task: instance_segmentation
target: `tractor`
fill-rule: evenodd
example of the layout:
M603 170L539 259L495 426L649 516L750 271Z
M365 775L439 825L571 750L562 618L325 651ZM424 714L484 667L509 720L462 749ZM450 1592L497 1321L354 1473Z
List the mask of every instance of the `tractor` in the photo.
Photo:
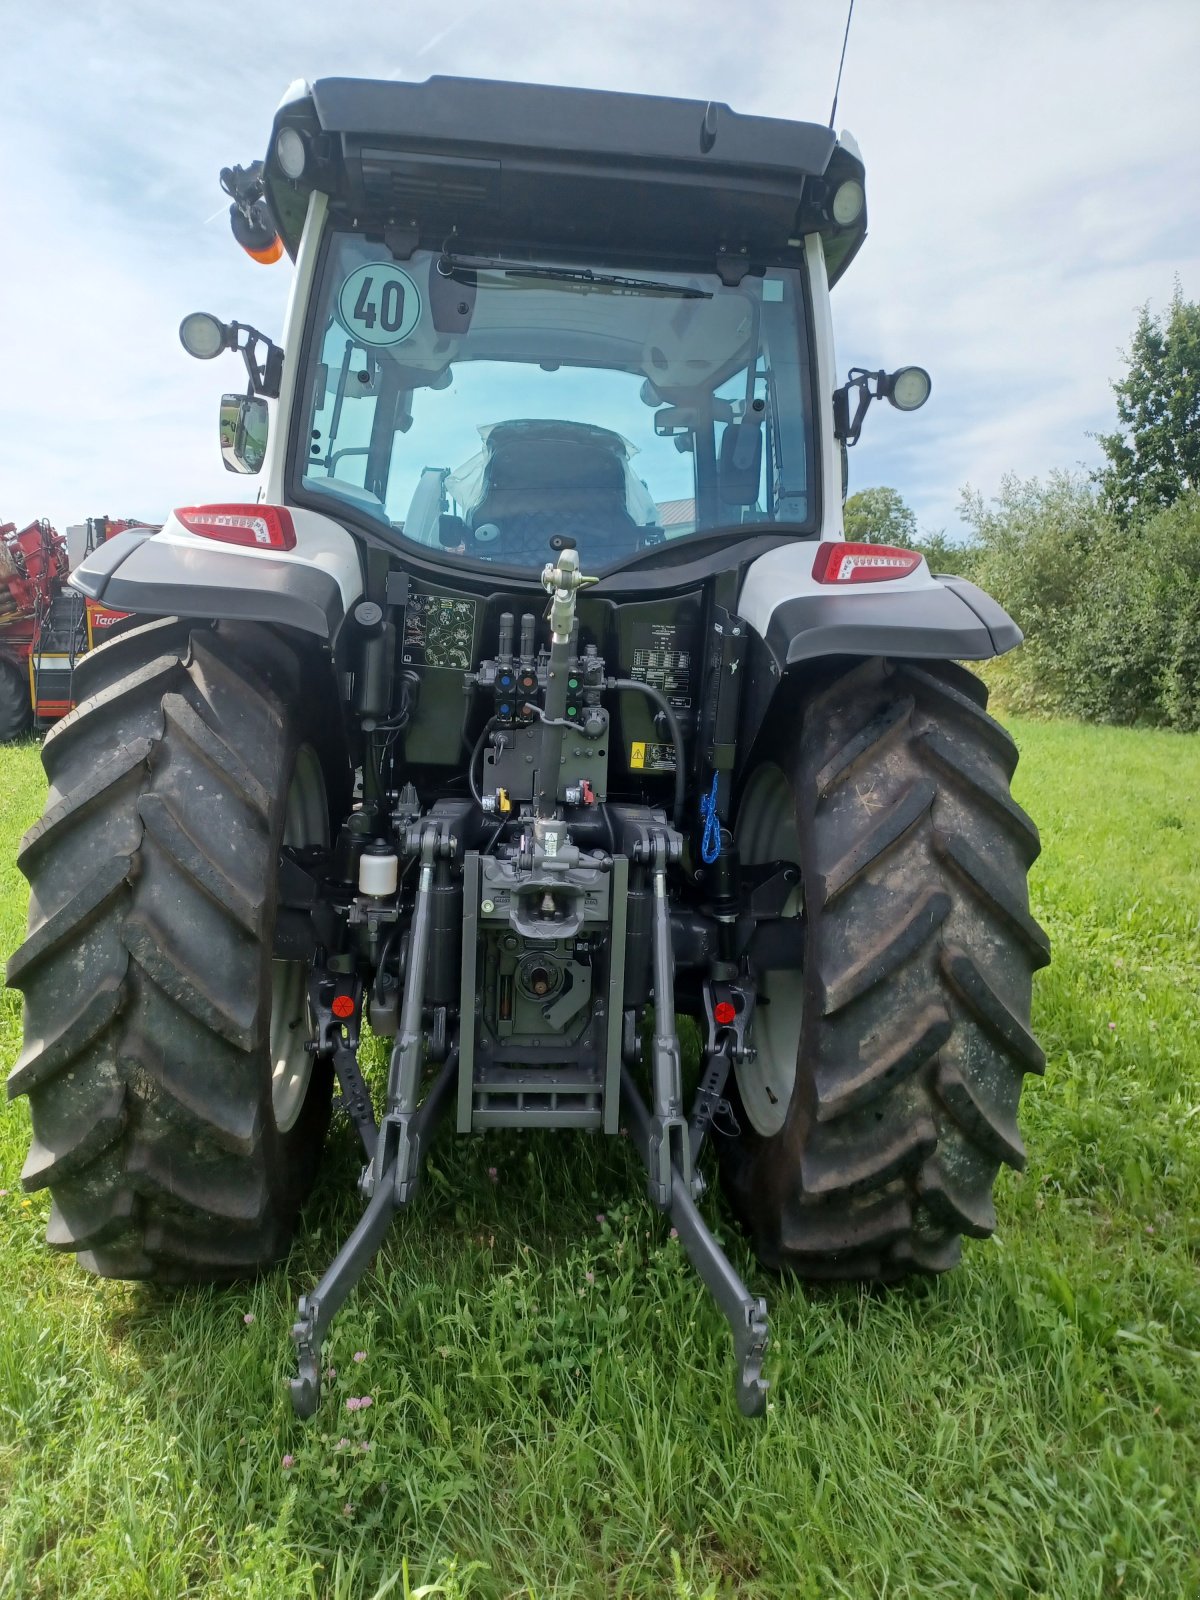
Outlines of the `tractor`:
M141 619L76 665L76 708L45 739L48 806L19 851L32 890L28 936L7 967L24 1000L24 1046L8 1084L31 1103L33 1139L22 1182L51 1193L48 1241L100 1276L173 1283L254 1275L286 1254L337 1108L362 1140L361 1216L319 1284L299 1302L292 1401L301 1416L318 1408L326 1330L414 1193L438 1123L485 1138L495 1129L629 1134L645 1166L648 1198L667 1217L733 1331L736 1401L748 1415L765 1408L766 1305L726 1256L697 1202L715 1175L762 1268L816 1280L893 1281L952 1268L965 1237L991 1234L998 1169L1025 1162L1016 1115L1023 1077L1045 1063L1030 1029L1031 975L1049 956L1026 891L1039 833L1009 792L1018 752L968 667L1018 646L1018 626L970 581L932 573L919 552L844 539L846 462L872 400L915 411L931 392L921 367L836 372L829 296L866 236L865 169L855 141L822 125L737 114L721 103L435 76L424 83L331 79L293 85L277 110L263 160L222 172L236 240L259 259L294 263L282 342L204 311L183 318L181 341L197 359L240 353L249 389L222 397L219 441L227 467L260 477L257 498L179 506L158 534L123 531L81 562L71 582L93 601ZM365 1030L391 1042L385 1094L371 1093L358 1058ZM685 1071L681 1018L700 1055Z

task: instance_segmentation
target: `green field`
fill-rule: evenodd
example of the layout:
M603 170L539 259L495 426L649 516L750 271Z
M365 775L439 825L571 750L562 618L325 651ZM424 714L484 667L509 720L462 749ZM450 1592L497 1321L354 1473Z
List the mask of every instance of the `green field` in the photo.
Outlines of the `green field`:
M24 1101L0 1116L0 1589L0 1596L87 1597L464 1595L742 1597L1193 1597L1200 1583L1200 738L1020 722L1017 795L1043 828L1033 905L1054 939L1055 963L1038 978L1034 1015L1050 1060L1045 1080L1028 1079L1022 1117L1030 1168L1000 1183L998 1234L948 1277L881 1295L770 1282L739 1247L739 1264L771 1299L773 1404L764 1423L743 1422L732 1405L726 1328L643 1193L629 1146L569 1137L439 1143L415 1213L395 1228L378 1268L336 1325L327 1356L338 1372L313 1423L294 1422L285 1389L295 1294L312 1283L356 1213L354 1142L340 1126L288 1265L253 1286L172 1294L92 1280L41 1245L48 1201L19 1190L28 1126ZM0 945L11 950L23 934L24 885L11 861L17 838L41 808L40 764L29 746L0 752ZM6 1071L18 1048L19 996L0 995L0 1046Z

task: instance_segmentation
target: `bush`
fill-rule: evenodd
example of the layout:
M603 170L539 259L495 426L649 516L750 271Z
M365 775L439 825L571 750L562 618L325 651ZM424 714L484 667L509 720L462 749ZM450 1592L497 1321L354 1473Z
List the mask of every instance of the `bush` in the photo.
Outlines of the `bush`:
M967 566L972 577L1007 608L1027 634L1025 647L989 668L988 676L1000 700L1011 710L1039 714L1064 713L1097 722L1153 724L1192 732L1200 727L1200 494L1192 493L1133 527L1121 528L1105 509L1094 487L1063 473L1047 481L1004 479L999 496L987 506L978 495L964 494L963 517L972 530Z
M918 549L925 557L931 572L957 576L973 579L975 567L978 557L978 549L975 543L967 544L948 538L943 530L922 532L914 542L914 548Z

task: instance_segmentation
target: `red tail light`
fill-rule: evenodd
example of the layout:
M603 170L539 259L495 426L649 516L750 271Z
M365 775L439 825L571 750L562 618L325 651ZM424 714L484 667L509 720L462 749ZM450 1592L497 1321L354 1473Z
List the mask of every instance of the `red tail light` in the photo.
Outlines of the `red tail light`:
M825 542L820 545L813 567L813 578L820 583L835 584L874 582L900 578L914 571L923 559L918 552L890 546L853 542Z
M207 538L248 547L287 550L295 549L296 535L290 512L282 507L258 504L232 504L179 508L173 514L189 532Z

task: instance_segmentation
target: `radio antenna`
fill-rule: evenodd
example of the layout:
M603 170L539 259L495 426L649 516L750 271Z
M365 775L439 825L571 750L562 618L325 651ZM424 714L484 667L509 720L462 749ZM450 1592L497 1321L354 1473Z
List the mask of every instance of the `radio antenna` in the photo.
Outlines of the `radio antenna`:
M849 0L847 18L842 48L830 117L828 127L833 130L836 116L838 97L844 64L849 33L854 6L854 0Z

